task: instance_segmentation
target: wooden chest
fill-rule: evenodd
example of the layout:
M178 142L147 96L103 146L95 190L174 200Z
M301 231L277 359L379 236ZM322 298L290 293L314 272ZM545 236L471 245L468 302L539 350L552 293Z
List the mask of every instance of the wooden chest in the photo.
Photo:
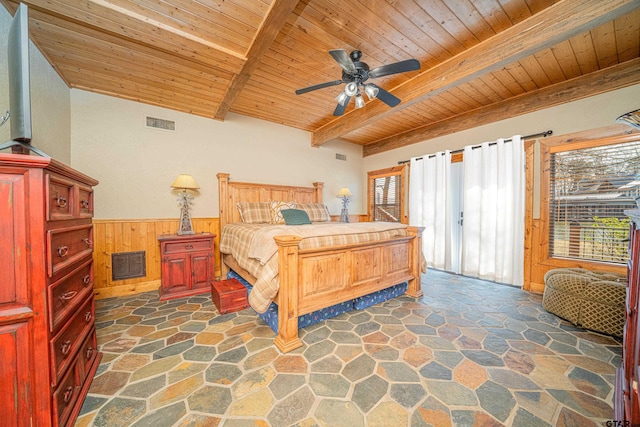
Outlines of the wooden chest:
M212 282L212 299L220 314L224 314L241 310L249 307L247 299L247 290L237 279L228 279L227 280L215 281Z

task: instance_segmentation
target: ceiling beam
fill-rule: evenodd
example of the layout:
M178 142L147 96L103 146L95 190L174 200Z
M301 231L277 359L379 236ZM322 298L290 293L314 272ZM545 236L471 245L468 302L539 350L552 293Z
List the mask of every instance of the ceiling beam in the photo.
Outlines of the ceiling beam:
M562 82L528 93L467 112L452 118L426 125L404 133L380 140L363 147L363 157L372 155L442 136L512 117L521 115L614 90L640 83L640 57L632 60L598 71Z
M561 0L546 9L442 63L423 72L390 91L402 100L401 104L391 109L381 102L371 102L365 108L352 110L348 113L324 125L315 131L312 136L312 146L318 146L419 102L424 101L456 86L497 70L508 64L516 62L533 54L624 15L640 6L640 0Z
M247 60L237 73L234 76L214 116L214 119L223 120L237 97L242 90L256 68L284 25L287 19L298 4L298 0L274 0L266 16L256 34L251 45L246 54Z

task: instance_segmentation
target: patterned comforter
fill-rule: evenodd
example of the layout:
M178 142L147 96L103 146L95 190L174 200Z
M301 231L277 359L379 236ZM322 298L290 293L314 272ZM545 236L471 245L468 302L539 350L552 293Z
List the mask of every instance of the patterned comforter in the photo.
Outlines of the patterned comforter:
M294 235L302 237L298 249L307 249L383 240L408 235L406 225L398 223L376 222L353 223L349 224L332 222L290 226L284 225L262 224L247 224L239 223L227 224L222 231L220 241L220 251L224 254L230 254L235 259L239 266L246 270L257 279L252 291L249 296L249 302L254 309L260 313L266 311L279 290L277 245L272 237L280 235Z

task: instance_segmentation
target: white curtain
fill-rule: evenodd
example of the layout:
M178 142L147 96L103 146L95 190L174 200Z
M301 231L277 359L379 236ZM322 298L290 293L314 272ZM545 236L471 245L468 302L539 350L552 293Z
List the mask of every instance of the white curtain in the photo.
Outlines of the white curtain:
M451 270L452 251L450 207L450 176L451 154L449 150L420 158L412 158L410 170L409 218L411 225L425 227L423 234L423 252L428 266L438 269Z
M462 242L462 274L498 282L522 286L524 277L525 159L523 142L519 134L509 142L500 139L494 143L484 143L478 148L464 147L464 191L463 198L464 214Z

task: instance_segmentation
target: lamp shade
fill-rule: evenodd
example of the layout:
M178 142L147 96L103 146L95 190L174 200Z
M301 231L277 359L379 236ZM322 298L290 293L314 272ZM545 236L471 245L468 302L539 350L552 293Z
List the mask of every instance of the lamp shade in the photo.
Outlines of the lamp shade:
M352 194L348 188L344 187L339 190L338 197L348 197L352 196Z
M187 174L180 174L177 178L171 185L172 188L181 189L199 189L199 186L192 176Z

